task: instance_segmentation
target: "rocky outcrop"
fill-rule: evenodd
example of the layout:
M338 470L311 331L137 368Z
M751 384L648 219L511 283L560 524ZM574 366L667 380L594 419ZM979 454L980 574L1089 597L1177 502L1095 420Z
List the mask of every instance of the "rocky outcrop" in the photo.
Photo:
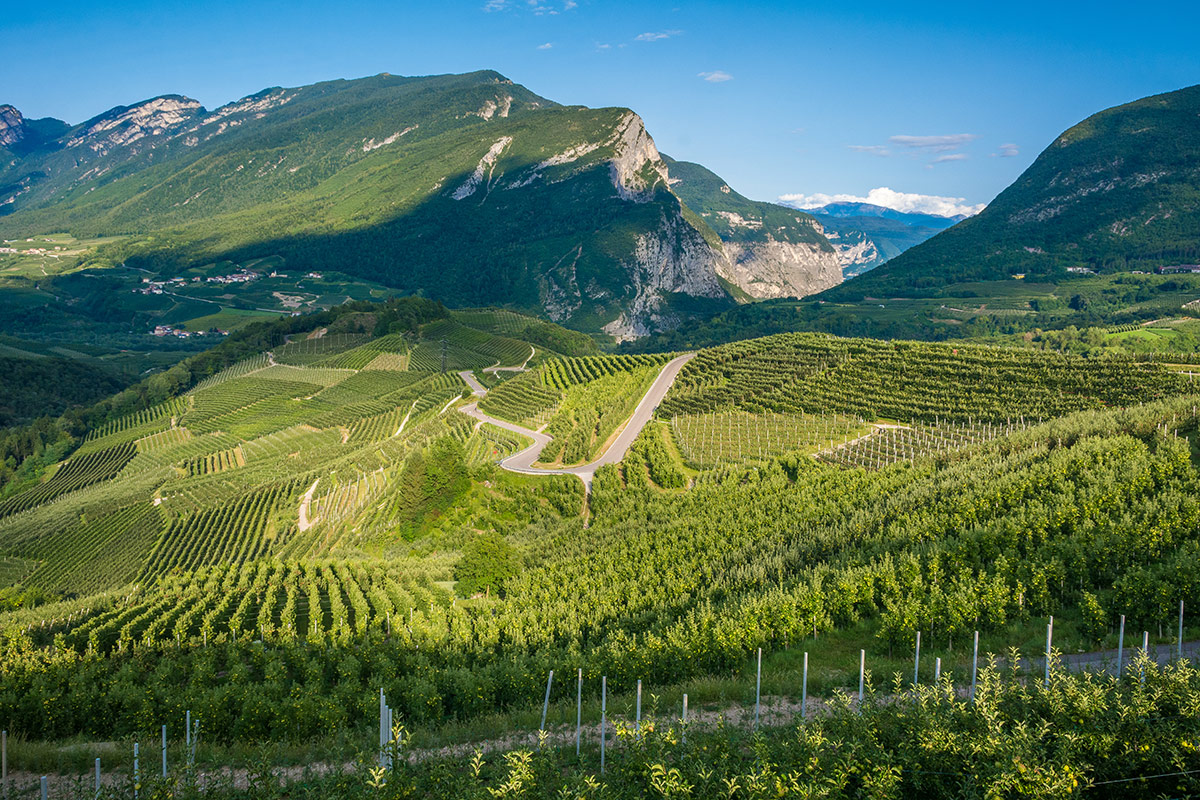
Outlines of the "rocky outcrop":
M725 241L724 247L727 260L720 271L720 275L756 299L787 297L799 298L825 290L842 282L842 266L836 254L807 243L794 243L777 240L769 236L765 242L743 241Z
M827 231L826 235L836 252L838 260L844 272L851 274L876 266L886 260L880 253L875 243L862 232L852 231L841 233L834 231Z
M656 228L639 235L630 258L621 264L627 273L632 295L625 304L626 310L604 327L604 331L621 342L647 335L655 330L674 327L681 321L672 318L665 308L666 293L678 293L698 297L718 298L727 295L716 276L723 265L724 256L713 249L697 231L677 213L672 215L664 214Z
M156 137L177 132L194 118L204 113L204 109L199 102L185 97L173 96L163 96L131 107L119 107L85 124L85 128L66 142L69 148L86 147L96 153L102 155L117 147L128 146L148 137Z
M668 185L668 171L653 140L648 133L640 116L629 111L620 121L610 142L614 152L609 161L613 184L621 198L635 202L645 202L653 197L653 190L657 185Z
M20 112L11 105L0 105L0 146L8 147L21 142L27 135L24 119Z
M491 145L489 149L480 160L472 174L450 196L455 200L462 200L474 194L477 188L487 179L487 189L490 191L497 160L501 154L514 139L509 136L503 136Z

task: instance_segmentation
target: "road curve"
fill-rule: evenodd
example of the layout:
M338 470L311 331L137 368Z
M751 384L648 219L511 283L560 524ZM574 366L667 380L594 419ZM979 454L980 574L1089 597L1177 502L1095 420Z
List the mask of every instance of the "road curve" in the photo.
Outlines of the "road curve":
M696 354L690 353L672 359L663 368L624 425L616 439L600 457L590 463L564 468L538 468L533 466L542 451L552 440L550 436L488 415L479 410L477 401L458 409L474 418L532 439L534 444L499 462L501 467L512 472L533 475L571 474L580 477L589 491L595 471L602 466L621 462L632 444L650 419L682 368ZM459 374L477 397L487 392L467 370Z

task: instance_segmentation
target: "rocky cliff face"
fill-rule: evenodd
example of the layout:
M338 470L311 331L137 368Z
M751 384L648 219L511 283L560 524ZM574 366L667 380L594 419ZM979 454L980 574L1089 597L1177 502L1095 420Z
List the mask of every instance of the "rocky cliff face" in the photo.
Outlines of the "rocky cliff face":
M841 265L837 254L820 225L810 215L776 204L750 200L735 191L717 175L701 165L667 158L670 188L718 234L722 245L722 261L717 273L753 299L803 297L835 286L842 281Z
M7 147L18 143L24 139L26 134L24 119L19 111L11 105L0 105L0 146Z
M656 228L638 236L632 254L622 265L627 272L633 296L627 307L616 319L604 326L604 330L619 341L625 341L647 335L653 331L675 328L683 321L669 312L664 301L666 294L677 293L693 297L720 298L725 296L725 291L716 277L726 262L723 254L712 249L700 233L683 219L680 213L669 210L664 212Z
M99 155L104 155L118 147L128 146L148 137L157 137L175 133L194 118L203 115L204 110L199 102L185 97L163 96L130 107L120 107L85 123L82 130L67 141L67 148L86 148Z
M799 298L822 291L842 282L842 268L838 256L808 243L794 243L769 237L765 242L725 241L724 247L727 260L720 271L722 276L756 299L787 297Z

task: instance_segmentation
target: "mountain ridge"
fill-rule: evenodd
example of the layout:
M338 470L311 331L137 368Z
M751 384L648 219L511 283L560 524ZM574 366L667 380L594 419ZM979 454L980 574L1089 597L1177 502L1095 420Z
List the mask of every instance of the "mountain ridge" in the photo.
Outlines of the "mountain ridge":
M748 256L740 242L723 240L672 191L667 167L640 117L630 109L594 109L556 104L491 70L457 75L403 78L386 74L294 88L268 88L210 111L184 95L167 95L110 110L72 127L54 143L0 168L0 235L12 238L34 229L126 236L97 253L102 260L158 271L216 260L281 256L294 269L333 269L462 306L501 304L542 313L557 322L624 340L672 327L749 298L737 285L752 280L780 283L775 296L818 290L833 281L787 282L775 267L780 259ZM814 254L812 269L821 271L829 245L815 230L801 246ZM739 281L733 264L751 276Z

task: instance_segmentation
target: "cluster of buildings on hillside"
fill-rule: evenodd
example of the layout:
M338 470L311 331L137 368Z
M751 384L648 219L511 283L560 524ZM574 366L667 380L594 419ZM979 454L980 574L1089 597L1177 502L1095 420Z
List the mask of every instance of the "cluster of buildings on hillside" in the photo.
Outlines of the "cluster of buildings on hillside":
M23 250L12 247L0 247L0 254L40 255L47 255L56 256L56 253L47 248L39 247L28 248ZM63 248L57 246L52 249L57 252Z
M152 334L156 336L174 336L178 338L189 338L193 336L216 335L227 336L229 332L225 330L215 329L215 335L211 330L207 335L205 331L190 331L178 328L168 325L158 325L153 329Z
M142 279L143 286L134 289L133 292L147 295L156 294L163 294L168 287L202 283L221 284L240 284L249 283L263 277L263 273L248 269L242 268L230 274L204 277L193 277L189 279L180 277L158 280L147 278ZM266 277L273 278L288 278L287 274L272 270ZM321 279L321 273L309 272L305 277ZM1 248L0 252L8 252Z
M203 278L197 276L190 279L180 277L158 280L147 278L142 279L143 286L134 289L133 292L146 295L161 294L170 287L181 287L190 283L197 284L204 282L218 284L228 284L249 283L261 277L260 273L251 270L242 269L227 275L211 276ZM273 272L270 277L279 277L278 273Z

